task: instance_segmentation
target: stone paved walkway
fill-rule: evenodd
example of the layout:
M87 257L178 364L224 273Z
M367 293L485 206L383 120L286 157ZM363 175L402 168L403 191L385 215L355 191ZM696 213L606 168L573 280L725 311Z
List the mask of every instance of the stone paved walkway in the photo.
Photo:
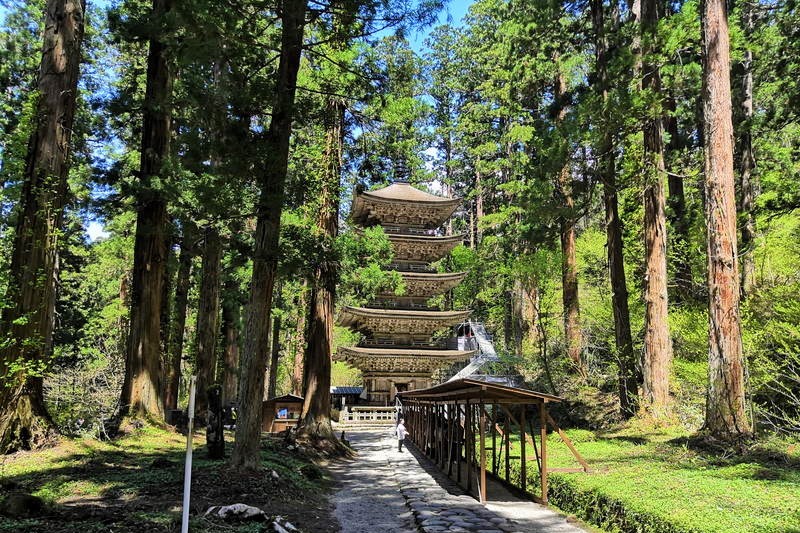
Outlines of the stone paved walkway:
M413 450L398 451L390 427L350 433L346 435L359 454L355 460L335 465L331 468L340 486L334 497L336 505L335 514L340 523L343 533L371 533L376 532L405 533L417 532L432 533L505 533L528 532L555 533L584 533L582 529L567 523L565 518L535 503L514 497L497 484L493 484L486 490L490 501L485 507L471 496L467 495L432 464Z

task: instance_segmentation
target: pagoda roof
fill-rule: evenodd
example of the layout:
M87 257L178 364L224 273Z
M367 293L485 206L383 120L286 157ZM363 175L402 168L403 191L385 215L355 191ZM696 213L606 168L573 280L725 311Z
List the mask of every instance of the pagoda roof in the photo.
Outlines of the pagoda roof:
M418 297L429 297L445 293L459 284L467 274L466 272L440 273L400 272L403 278L407 290L403 296ZM386 293L391 296L395 295Z
M401 224L414 224L429 227L437 227L450 217L462 200L458 198L448 198L434 195L418 189L405 182L396 182L386 187L370 191L364 191L355 195L351 212L352 218L357 224L370 225L375 222Z
M394 260L399 261L417 261L432 262L440 259L446 255L454 248L464 240L466 234L461 234L445 236L410 235L398 234L387 234L394 251Z
M340 313L338 323L343 326L374 333L421 335L432 336L438 331L460 323L469 316L470 310L456 311L428 311L366 308L345 306Z
M424 372L431 373L436 370L450 365L456 362L468 360L475 352L460 350L431 350L411 348L407 349L386 348L348 347L339 347L336 356L337 360L343 360L365 372Z

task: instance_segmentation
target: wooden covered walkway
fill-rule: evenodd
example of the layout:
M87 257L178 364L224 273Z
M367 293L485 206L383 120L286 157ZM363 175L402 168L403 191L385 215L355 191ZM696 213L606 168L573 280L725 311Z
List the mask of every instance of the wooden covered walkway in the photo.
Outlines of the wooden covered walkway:
M417 447L469 493L476 489L478 498L484 504L486 500L487 474L526 493L530 493L534 500L546 505L548 488L548 471L589 472L589 466L548 412L548 404L563 401L559 397L533 391L469 379L462 379L425 389L404 392L399 394L403 407L403 414L410 439ZM557 432L581 466L577 468L548 469L547 440L548 425ZM540 491L538 498L529 489L537 481L528 479L529 450L536 461ZM519 442L519 455L512 455L512 442ZM512 461L519 459L519 476Z

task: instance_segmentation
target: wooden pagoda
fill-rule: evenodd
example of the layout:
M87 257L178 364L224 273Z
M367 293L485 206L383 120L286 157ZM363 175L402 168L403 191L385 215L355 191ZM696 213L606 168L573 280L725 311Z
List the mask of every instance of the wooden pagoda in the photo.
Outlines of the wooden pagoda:
M431 299L448 291L460 283L466 273L439 273L429 265L442 258L463 240L463 235L445 235L439 230L460 204L460 200L436 196L417 189L404 182L396 182L382 189L355 193L350 218L359 229L381 224L393 246L394 260L389 268L398 271L403 278L406 289L404 295L382 294L364 307L344 307L339 316L337 323L362 333L364 338L358 347L338 348L337 357L362 371L367 402L378 405L388 405L394 402L396 393L427 388L432 385L432 376L435 371L470 359L474 352L459 348L458 339L453 336L454 327L468 317L470 311L445 311L431 304Z

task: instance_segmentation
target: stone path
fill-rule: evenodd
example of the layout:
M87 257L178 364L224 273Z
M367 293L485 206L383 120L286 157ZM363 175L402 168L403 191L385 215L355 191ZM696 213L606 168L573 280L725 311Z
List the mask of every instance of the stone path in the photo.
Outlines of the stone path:
M340 486L334 498L336 504L335 515L340 522L342 533L371 533L381 531L393 533L505 533L528 532L555 533L584 533L583 529L567 523L565 518L535 503L514 497L496 483L487 488L490 502L485 507L471 496L467 495L425 458L412 449L399 452L390 427L349 433L347 437L359 454L355 460L335 465L331 468Z

